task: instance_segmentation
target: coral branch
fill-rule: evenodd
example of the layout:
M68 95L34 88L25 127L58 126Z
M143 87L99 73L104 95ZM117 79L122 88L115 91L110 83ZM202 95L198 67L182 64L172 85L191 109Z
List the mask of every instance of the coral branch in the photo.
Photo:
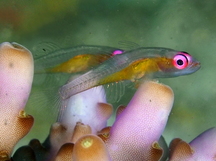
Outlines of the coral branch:
M113 125L110 132L110 136L106 142L109 153L113 161L119 160L152 160L154 157L155 149L157 152L160 148L153 146L159 139L165 127L170 111L172 107L174 98L172 90L167 86L151 81L147 81L140 85L140 86L130 102L126 108L118 115L117 119Z
M110 158L108 152L104 143L98 136L94 135L86 135L82 137L75 143L75 144L72 155L74 161L110 161Z
M0 90L0 128L1 126L0 135L0 147L1 155L0 157L4 156L3 151L9 156L11 155L13 148L20 139L26 135L32 126L34 120L32 116L26 114L23 110L25 106L29 96L32 84L33 78L34 67L33 60L31 52L24 47L16 43L11 43L5 42L0 45L0 85L1 83Z
M191 161L198 160L203 161L205 160L212 161L216 160L216 128L210 128L198 136L192 141L189 144L182 140L178 138L175 139L171 142L170 147L171 152L170 155L170 161L180 161L184 160Z

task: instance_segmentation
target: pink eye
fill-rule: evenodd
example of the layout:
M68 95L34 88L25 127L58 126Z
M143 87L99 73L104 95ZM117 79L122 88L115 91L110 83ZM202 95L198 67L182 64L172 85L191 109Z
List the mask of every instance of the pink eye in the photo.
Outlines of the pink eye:
M186 68L191 61L191 57L188 53L184 52L180 52L176 54L173 59L173 65L178 69L182 69Z
M124 52L121 50L116 50L112 52L112 56L119 55L117 54L122 54Z

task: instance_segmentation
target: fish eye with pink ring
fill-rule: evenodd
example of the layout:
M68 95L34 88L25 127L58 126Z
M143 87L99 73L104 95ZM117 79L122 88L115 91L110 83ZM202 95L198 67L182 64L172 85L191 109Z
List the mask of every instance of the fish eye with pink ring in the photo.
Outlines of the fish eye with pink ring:
M187 52L179 52L174 56L173 60L173 64L177 69L182 70L180 69L185 69L191 62L192 58Z

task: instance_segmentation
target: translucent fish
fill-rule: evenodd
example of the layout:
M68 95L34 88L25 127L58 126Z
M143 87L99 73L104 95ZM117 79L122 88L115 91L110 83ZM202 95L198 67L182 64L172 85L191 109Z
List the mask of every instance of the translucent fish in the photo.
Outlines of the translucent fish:
M111 57L115 55L122 54L123 50L111 47L101 46L95 46L86 45L82 46L78 46L70 48L60 49L54 51L50 51L48 54L35 58L35 73L73 73L82 72L94 67L98 65Z
M44 106L45 103L53 105L50 106L59 106L59 97L57 94L59 87L66 83L70 77L90 70L96 67L103 62L108 59L116 55L121 54L125 51L117 48L104 46L97 46L89 45L77 46L69 48L59 48L58 45L51 43L41 43L34 48L35 52L34 58L35 60L35 71L33 87L33 91L31 97L35 99L30 102L33 104L41 104L37 106ZM56 114L56 111L53 112Z
M97 67L70 81L66 84L60 88L59 92L61 99L66 99L73 95L91 88L97 86L115 82L117 83L123 81L128 80L133 82L141 79L147 76L151 76L152 78L169 77L174 77L183 75L190 74L196 71L200 68L200 63L197 61L190 55L188 53L166 48L140 48L128 51L123 53L112 57Z

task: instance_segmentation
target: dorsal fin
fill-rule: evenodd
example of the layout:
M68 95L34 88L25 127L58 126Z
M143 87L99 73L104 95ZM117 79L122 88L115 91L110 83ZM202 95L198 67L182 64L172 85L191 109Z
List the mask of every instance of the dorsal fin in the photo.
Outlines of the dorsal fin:
M35 59L40 58L38 57L44 56L56 50L60 49L60 48L57 44L50 42L40 42L40 43L34 46L33 49L33 54Z
M134 42L128 41L119 41L118 43L121 49L122 48L128 50L129 50L141 47L140 45Z

